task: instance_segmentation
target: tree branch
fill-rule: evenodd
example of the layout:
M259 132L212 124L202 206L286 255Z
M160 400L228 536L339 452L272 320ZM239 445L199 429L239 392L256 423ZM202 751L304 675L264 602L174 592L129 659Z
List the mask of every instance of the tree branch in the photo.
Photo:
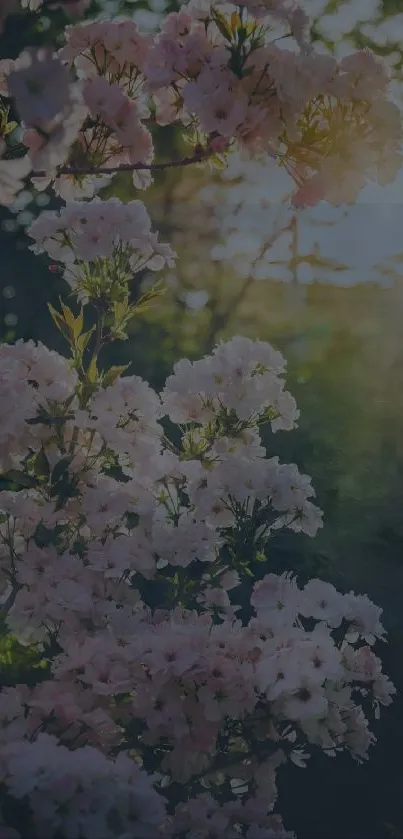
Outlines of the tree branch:
M80 176L104 174L116 174L120 172L149 171L160 171L171 168L176 168L193 165L203 161L213 154L212 149L201 149L190 156L177 160L147 164L143 163L129 164L124 164L114 167L101 166L99 167L89 165L81 167L77 167L70 165L65 165L58 167L55 177L62 175ZM34 171L31 173L31 177L45 177L49 174L44 170Z

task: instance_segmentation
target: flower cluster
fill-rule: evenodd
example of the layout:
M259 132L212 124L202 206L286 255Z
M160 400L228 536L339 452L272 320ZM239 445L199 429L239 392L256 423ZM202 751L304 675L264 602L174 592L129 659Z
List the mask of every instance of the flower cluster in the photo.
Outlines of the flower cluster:
M332 585L313 579L301 590L292 576L267 574L250 588L253 618L244 615L235 595L242 581L247 587L246 569L262 554L273 530L289 527L313 536L321 525L321 513L311 500L314 494L309 477L265 454L258 427L271 422L273 431L292 428L298 415L293 398L283 389L284 358L268 344L236 337L199 362L180 361L159 396L138 376L115 376L113 383L100 382L85 394L77 372L61 356L33 343L2 346L0 364L2 388L3 469L16 487L0 493L1 584L9 628L21 643L38 645L49 673L35 685L5 688L0 694L2 777L8 796L26 801L36 835L102 835L114 837L193 836L197 820L201 836L249 837L287 836L273 809L276 799L276 768L289 759L304 766L306 744L333 754L344 749L362 761L374 739L361 703L389 705L394 690L370 646L384 635L379 609L364 597L340 594ZM191 799L170 802L171 784L190 784ZM208 779L210 793L202 793L199 777ZM223 782L229 790L224 803L220 797ZM256 741L264 745L258 760ZM167 418L175 433L166 434Z
M98 750L88 746L74 750L67 749L54 737L42 732L34 742L20 740L8 743L2 747L2 767L7 787L16 800L29 799L39 836L52 836L60 832L65 836L98 835L112 839L117 835L116 826L120 835L129 835L136 839L153 839L156 830L164 819L165 811L163 798L152 788L152 778L146 776L128 756L121 752L115 760L109 759Z
M176 365L173 376L169 377L163 395L163 403L172 421L181 424L209 422L223 407L227 413L234 412L242 421L258 420L268 414L273 431L280 429L291 430L299 414L294 400L288 392L284 392L281 376L286 369L282 355L264 342L251 342L246 338L238 337L216 347L212 355L194 363L184 360Z
M105 297L109 298L138 272L144 269L155 271L172 264L175 256L169 245L159 243L157 235L151 232L151 222L144 204L137 200L124 204L115 197L105 201L96 198L91 202L70 202L59 212L43 212L29 229L29 234L35 240L34 253L46 252L51 258L65 265L64 277L82 300Z
M13 98L24 129L23 134L23 143L27 150L26 157L22 159L30 164L30 168L45 169L44 177L33 180L37 188L46 188L55 176L58 166L63 162L85 119L87 112L80 88L57 57L50 48L40 50L26 49L15 61L7 60L1 62L1 90L2 94Z
M72 393L77 382L77 375L70 367L66 359L41 344L36 345L32 342L25 343L20 341L13 346L2 344L0 348L0 389L2 406L1 411L0 438L0 468L5 471L33 451L41 448L42 442L48 435L46 427L36 428L29 424L38 414L44 417L57 413Z
M275 158L292 176L297 186L295 204L312 204L324 198L334 203L353 200L369 178L377 177L381 183L389 182L401 166L401 122L399 109L387 98L389 80L386 67L367 50L358 51L340 60L315 52L308 41L308 19L300 7L288 0L253 0L241 6L210 0L193 0L165 18L159 32L153 35L141 33L131 19L102 20L66 27L66 43L57 54L25 53L14 62L1 62L6 95L12 98L26 130L23 139L33 168L35 184L49 185L50 181L64 198L92 196L117 169L131 170L136 188L149 187L154 166L181 165L181 160L155 164L151 124L178 125L195 150L190 162L199 162L218 153L226 157L234 149ZM283 36L293 38L294 50L280 45ZM347 171L339 171L347 156Z
M150 115L147 99L144 94L144 83L143 66L152 41L151 36L141 34L134 23L128 19L114 22L89 23L84 26L72 27L67 30L67 44L59 53L60 59L77 72L83 92L83 97L89 111L90 123L78 139L78 153L85 163L97 166L107 164L109 168L123 164L131 166L145 165L145 169L139 171L133 168L133 180L136 187L145 188L151 184L151 176L147 168L154 156L151 134L144 123Z
M402 165L401 142L401 122L399 109L392 103L375 97L373 101L368 100L361 108L360 119L353 117L342 108L335 121L335 135L320 163L306 155L306 160L301 167L297 164L296 171L301 184L293 197L294 206L314 206L321 200L325 199L335 206L354 203L358 195L369 180L376 182L383 186L393 183Z

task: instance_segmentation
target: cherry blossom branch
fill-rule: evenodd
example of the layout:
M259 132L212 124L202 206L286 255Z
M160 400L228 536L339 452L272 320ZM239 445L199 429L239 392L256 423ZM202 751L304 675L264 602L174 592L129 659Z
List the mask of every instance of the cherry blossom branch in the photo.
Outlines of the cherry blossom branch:
M184 167L196 164L203 161L214 154L213 150L209 148L197 150L193 155L176 160L147 164L143 163L129 164L121 164L115 167L99 166L99 167L90 165L81 167L66 165L58 167L56 176L65 175L79 176L109 174L117 174L121 172L146 171L162 171L166 169ZM45 177L49 174L44 170L35 170L31 173L31 177Z

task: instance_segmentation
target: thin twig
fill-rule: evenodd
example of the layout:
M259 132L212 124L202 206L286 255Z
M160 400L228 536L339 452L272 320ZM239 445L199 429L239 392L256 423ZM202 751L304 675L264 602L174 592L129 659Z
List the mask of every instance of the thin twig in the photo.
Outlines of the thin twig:
M284 229L276 229L269 239L265 240L257 255L253 260L251 264L251 270L241 287L230 302L225 314L219 311L214 313L213 307L218 298L209 306L212 313L211 323L207 339L208 347L211 347L217 340L219 330L228 322L229 317L233 316L245 298L249 290L255 282L255 279L252 272L257 263L274 244L284 231Z

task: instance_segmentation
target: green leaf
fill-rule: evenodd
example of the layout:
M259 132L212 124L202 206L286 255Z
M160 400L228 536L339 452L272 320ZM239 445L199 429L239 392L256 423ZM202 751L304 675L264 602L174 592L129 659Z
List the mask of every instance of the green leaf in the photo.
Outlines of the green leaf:
M153 302L160 299L166 293L166 288L163 281L157 281L150 290L144 293L134 305L130 307L128 314L130 319L135 316L139 312L141 312L148 308Z
M17 485L24 488L32 488L37 486L37 481L32 477L25 474L24 472L16 470L10 470L10 471L2 475L2 479L8 481Z
M83 328L84 321L83 312L83 307L76 318L73 313L65 303L61 299L60 302L65 321L74 336L77 340L81 333Z
M59 330L68 342L70 345L72 337L72 333L62 316L49 302L48 304L48 308L52 318L55 324Z
M89 365L87 372L88 381L92 384L95 384L98 380L99 375L97 365L97 357L93 356Z
M60 303L62 312L58 312L51 304L48 304L49 311L56 326L70 344L73 345L77 343L80 337L84 325L83 307L77 317L75 317L71 309L60 299Z
M208 161L211 169L215 169L221 172L223 169L227 169L228 165L228 162L225 156L221 154L212 154Z
M73 331L74 326L75 322L75 318L73 313L67 305L59 298L60 299L60 303L62 310L64 320L71 330Z
M124 321L128 311L129 305L128 300L120 301L115 302L113 307L114 315L116 320L119 324Z
M232 42L232 34L230 26L227 20L224 15L217 11L218 10L212 9L212 16L215 23L221 34L228 42Z
M47 458L46 453L42 447L35 457L33 464L34 470L36 475L40 478L46 481L49 479L50 473L50 469L49 462Z
M68 468L72 461L73 457L71 456L66 456L59 461L55 466L52 471L51 476L51 482L54 484L61 480L61 479L65 474Z
M62 415L56 416L48 416L44 414L25 421L29 425L37 425L42 424L48 427L52 427L61 426L66 422L74 418L74 414L70 413L67 413Z
M111 366L107 371L103 377L102 383L104 387L108 387L114 384L117 378L123 374L128 368L131 365L129 364L121 366Z
M90 330L86 332L79 335L76 340L76 346L81 354L85 351L86 348L91 337L95 330L95 325Z
M8 123L7 124L3 131L3 136L7 136L13 132L18 127L18 123L13 121Z
M241 20L240 16L238 12L232 12L230 20L231 22L231 29L233 34L235 35L237 30L241 25Z

